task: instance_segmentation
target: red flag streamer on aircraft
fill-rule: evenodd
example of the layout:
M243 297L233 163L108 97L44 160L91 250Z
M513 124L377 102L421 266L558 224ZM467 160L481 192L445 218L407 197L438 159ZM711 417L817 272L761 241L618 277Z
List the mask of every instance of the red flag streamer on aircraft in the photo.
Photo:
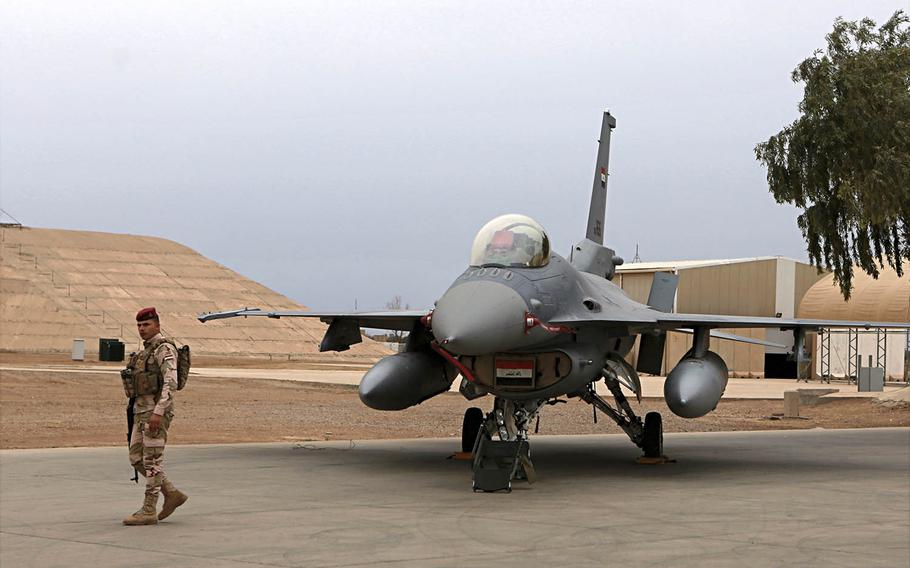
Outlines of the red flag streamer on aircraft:
M571 327L559 324L549 324L542 321L536 316L529 312L526 312L525 319L525 333L528 334L533 328L538 327L550 333L574 334L576 331Z
M444 358L456 368L468 382L477 384L477 381L470 369L469 369L464 365L454 356L435 341L430 343L431 348Z

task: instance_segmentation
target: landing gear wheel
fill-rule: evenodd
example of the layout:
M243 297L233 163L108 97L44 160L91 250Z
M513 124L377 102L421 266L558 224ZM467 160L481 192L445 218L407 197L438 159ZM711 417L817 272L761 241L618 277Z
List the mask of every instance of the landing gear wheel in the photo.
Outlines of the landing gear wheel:
M461 447L463 452L469 453L473 451L477 436L485 418L484 413L479 407L471 407L466 410L463 418Z
M652 458L660 458L663 454L663 445L662 418L659 412L650 412L646 414L644 422L642 448L645 457Z

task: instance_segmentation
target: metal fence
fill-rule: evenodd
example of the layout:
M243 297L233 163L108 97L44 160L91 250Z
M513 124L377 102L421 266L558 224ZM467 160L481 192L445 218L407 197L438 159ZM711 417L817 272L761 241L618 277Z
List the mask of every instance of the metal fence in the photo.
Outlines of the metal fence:
M821 328L818 333L818 342L816 350L818 360L817 369L819 378L826 383L833 378L846 378L849 383L855 383L862 365L863 355L868 358L870 367L883 368L887 380L890 361L890 368L895 368L894 357L903 364L900 379L910 383L910 329L864 328L832 329ZM901 348L895 349L895 341L898 337L904 339L896 344ZM846 354L842 353L840 347L846 344ZM861 338L870 338L874 341L861 342ZM832 364L832 357L835 358L836 365Z

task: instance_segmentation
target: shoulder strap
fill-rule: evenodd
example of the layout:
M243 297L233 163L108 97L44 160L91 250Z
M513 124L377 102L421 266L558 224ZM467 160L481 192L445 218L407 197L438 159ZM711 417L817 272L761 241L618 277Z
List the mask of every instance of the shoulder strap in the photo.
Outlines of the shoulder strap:
M161 346L166 343L170 344L176 352L177 348L173 340L163 337L152 342L146 349L144 358L146 362L154 357L154 355Z
M172 346L176 352L177 348L176 342L169 338L163 337L157 340L151 345L150 344L150 349L153 353L158 350L161 346L166 343Z

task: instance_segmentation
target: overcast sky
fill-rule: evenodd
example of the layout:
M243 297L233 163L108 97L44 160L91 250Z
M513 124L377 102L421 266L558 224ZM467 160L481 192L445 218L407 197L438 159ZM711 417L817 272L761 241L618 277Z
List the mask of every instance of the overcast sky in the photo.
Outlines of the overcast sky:
M26 225L153 235L178 241L315 309L381 308L396 293L414 308L430 306L467 264L473 234L492 217L509 212L529 214L546 228L556 251L564 254L584 233L602 110L610 109L618 123L612 141L605 243L631 261L638 243L642 260L691 259L778 255L807 258L793 207L775 204L752 148L796 118L802 88L789 80L791 69L823 44L835 18L885 20L906 2L783 1L777 2L268 2L0 1L0 205Z

